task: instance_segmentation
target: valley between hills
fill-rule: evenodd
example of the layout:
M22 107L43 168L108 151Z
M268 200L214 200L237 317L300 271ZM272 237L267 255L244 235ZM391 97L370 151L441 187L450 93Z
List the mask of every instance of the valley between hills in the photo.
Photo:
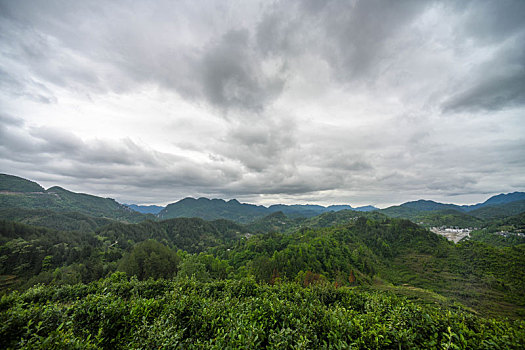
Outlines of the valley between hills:
M350 206L286 205L258 206L231 200L186 198L165 207L121 204L112 199L72 192L57 186L46 189L33 181L0 173L0 347L5 348L278 348L521 348L525 341L525 192L496 195L479 204L464 206L421 200L381 209L369 206L354 209Z

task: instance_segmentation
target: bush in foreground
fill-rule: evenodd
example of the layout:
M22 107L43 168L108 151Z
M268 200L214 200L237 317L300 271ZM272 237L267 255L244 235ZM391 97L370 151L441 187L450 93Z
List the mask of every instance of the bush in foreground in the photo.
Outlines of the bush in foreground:
M296 284L260 285L250 279L204 283L189 279L176 281L127 279L124 274L115 274L109 278L86 285L51 287L37 286L21 294L16 292L2 297L0 304L0 348L88 348L99 349L204 348L365 348L376 349L380 348L519 349L525 342L525 322L485 319L460 310L447 310L436 306L422 305L385 293L367 292L349 288L335 288L330 285L316 285L305 288Z

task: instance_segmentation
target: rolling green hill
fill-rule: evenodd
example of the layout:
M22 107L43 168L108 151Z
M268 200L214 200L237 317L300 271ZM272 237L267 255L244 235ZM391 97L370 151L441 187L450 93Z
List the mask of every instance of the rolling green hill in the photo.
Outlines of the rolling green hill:
M164 219L182 217L199 217L207 220L222 219L231 220L242 223L248 223L260 219L273 213L281 212L288 217L296 219L313 217L325 213L353 209L348 205L334 205L326 207L318 205L287 205L279 204L268 207L257 205L241 203L234 199L227 201L220 199L215 199L201 198L197 199L191 198L186 198L174 203L170 204L163 209L158 215L159 219ZM367 207L362 210L367 211L372 208Z
M385 282L401 288L405 285L432 291L468 306L487 315L503 314L514 317L525 317L525 245L508 248L501 248L476 242L468 242L457 245L406 220L393 219L377 220L361 217L344 225L321 228L302 228L293 233L261 235L255 236L246 241L239 241L231 251L217 251L218 257L231 262L236 269L247 266L259 281L270 282L277 277L286 280L305 279L304 273L310 271L342 284L348 284L348 277L353 271L358 283L380 289Z
M292 347L321 348L329 346L375 348L520 348L525 340L525 245L520 235L505 236L501 233L522 233L525 229L525 212L509 217L521 209L522 202L505 196L469 212L431 201L419 201L378 211L360 212L320 206L277 206L272 209L230 201L201 199L188 199L171 206L171 215L207 215L215 220L185 217L154 221L111 200L54 187L43 191L22 180L9 178L21 191L2 191L0 198L0 348L138 348L143 347L162 348L177 344L183 347ZM477 227L470 240L455 244L421 226ZM316 217L305 213L316 210L326 211ZM237 222L215 218L233 217ZM278 207L289 212L273 212Z
M136 224L126 224L114 222L97 230L96 234L98 238L109 244L117 242L116 246L124 250L128 250L132 248L134 244L150 239L154 239L171 247L193 253L203 252L209 248L221 245L242 237L248 232L243 226L231 221L220 219L211 221L207 221L199 218L176 218L159 222L147 221Z
M163 220L173 218L188 217L186 218L197 217L207 220L226 219L245 223L268 214L266 207L240 203L236 200L225 201L221 199L213 199L201 198L197 199L191 198L186 198L175 203L169 204L158 214L159 218Z
M44 210L58 212L77 213L92 217L112 219L127 222L139 222L148 218L153 218L153 216L147 216L136 212L110 198L103 198L86 194L72 192L57 186L45 190L39 185L33 182L13 176L5 175L0 178L0 188L7 189L3 192L0 192L0 209L4 209L17 208L35 210Z
M502 219L496 219L489 222L482 229L472 232L470 239L471 240L483 242L496 246L514 246L522 244L525 244L525 212L514 216L506 217Z
M6 191L9 192L21 192L25 193L32 192L44 192L44 188L35 182L18 177L10 175L4 174L0 174L0 192Z
M407 220L389 218L377 212L365 213L343 210L310 218L292 219L281 213L274 213L249 225L242 225L226 220L207 221L197 218L183 218L127 224L113 221L106 225L83 231L59 231L0 219L0 293L4 294L0 302L0 347L40 348L49 343L58 348L164 347L168 344L246 347L307 344L316 348L337 342L341 347L360 346L367 348L416 347L468 348L481 346L519 349L525 339L525 245L500 247L480 242L453 243ZM524 218L520 216L499 221L502 226L521 227ZM22 214L24 220L30 220L32 210ZM47 212L35 211L36 217L45 217ZM265 233L253 235L257 227Z
M468 214L451 209L444 210L440 210L423 212L412 216L411 220L426 227L435 227L442 226L468 228L477 228L481 227L485 224L485 220L476 217Z
M445 210L447 209L462 210L460 206L452 204L444 204L429 200L420 200L416 201L408 202L401 204L401 207L413 209L417 211L426 211Z
M506 204L518 201L525 201L525 192L514 192L512 193L495 195L486 200L485 202L473 205L465 205L461 207L466 211L470 211L484 207L491 206Z
M514 318L525 314L525 245L502 248L477 242L468 242L456 245L407 220L389 219L376 213L366 213L369 217L357 217L353 211L342 211L317 217L315 222L302 221L300 229L291 227L284 233L250 235L251 229L227 220L206 221L198 218L180 218L157 222L147 221L137 224L112 223L90 232L68 232L52 230L5 221L0 226L1 275L10 280L5 287L28 286L40 282L56 284L86 282L102 277L116 270L140 243L152 239L179 253L188 275L196 274L207 280L213 276L228 276L235 279L250 275L261 283L272 283L276 280L303 282L312 278L324 280L341 285L347 285L351 275L355 278L353 283L375 289L387 289L404 295L412 293L410 287L434 292L451 302L458 302L488 316L506 315ZM268 219L285 220L285 215L276 214ZM147 272L141 272L141 276L147 276Z
M116 269L120 259L139 243L152 239L165 245L176 251L180 250L191 253L203 252L210 248L224 245L240 239L247 233L246 229L233 222L224 220L208 221L196 218L180 218L159 222L145 221L138 224L126 224L113 221L109 224L93 231L62 231L23 224L0 219L0 291L2 287L2 276L9 276L10 282L3 287L9 287L34 284L39 282L48 283L64 283L87 282L102 277Z
M128 207L140 213L157 215L164 207L155 205L142 205L128 204L124 204Z
M483 207L469 212L470 215L483 219L499 219L518 214L525 212L525 200L516 201L497 205L492 205Z
M94 231L98 228L113 222L111 219L90 216L76 212L61 212L44 209L9 208L8 208L0 209L0 218L34 226L39 226L62 231L78 231L87 232Z

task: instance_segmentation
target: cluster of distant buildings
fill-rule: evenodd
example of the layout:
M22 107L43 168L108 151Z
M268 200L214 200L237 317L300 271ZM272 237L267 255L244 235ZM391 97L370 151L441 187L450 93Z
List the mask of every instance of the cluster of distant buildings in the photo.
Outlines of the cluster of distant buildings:
M506 237L511 236L525 237L525 233L521 232L514 232L505 231L501 231L493 233L498 235Z
M470 239L470 234L475 228L474 229L470 228L460 228L456 227L452 228L448 227L431 227L430 230L431 231L437 234L444 236L448 239L454 241L454 243L457 243L466 237Z
M475 230L478 230L478 228L470 228L448 227L443 226L441 227L431 227L430 231L440 235L444 236L448 239L457 243L465 238L470 238L470 233ZM491 233L494 234L506 237L512 236L525 237L525 232L519 232L500 231Z

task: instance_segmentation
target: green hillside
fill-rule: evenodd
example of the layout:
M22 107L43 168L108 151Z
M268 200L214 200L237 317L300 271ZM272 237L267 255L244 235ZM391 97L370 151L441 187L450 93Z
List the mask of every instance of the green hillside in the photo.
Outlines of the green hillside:
M406 220L390 219L378 221L360 217L344 225L314 229L304 228L289 234L273 233L244 237L238 225L227 221L206 222L200 219L177 219L128 225L115 223L92 233L62 232L1 221L2 282L5 288L13 288L17 278L33 276L26 286L39 282L48 284L30 288L24 292L6 294L0 301L0 345L4 347L39 347L48 341L59 347L99 348L106 349L179 344L184 347L237 346L274 347L308 345L316 348L326 343L370 348L451 346L469 348L488 344L492 347L519 348L525 338L524 321L500 320L503 316L522 320L525 316L525 246L499 248L473 242L456 245ZM114 271L125 270L132 279ZM197 252L201 254L190 254L179 249Z
M159 218L164 219L183 217L198 217L207 220L224 219L236 221L242 223L248 223L262 218L271 214L281 212L288 217L295 219L306 218L310 218L325 213L353 209L348 205L334 205L326 207L318 205L289 205L279 204L268 207L244 203L240 203L234 199L227 201L220 199L215 199L201 198L197 199L191 198L186 198L168 205L158 214Z
M487 224L494 219L499 219L525 212L525 202L523 199L525 193L521 192L515 192L513 193L496 195L481 203L473 205L466 205L460 206L452 204L445 204L427 200L421 200L405 203L398 206L393 206L377 211L387 216L394 218L405 218L428 227L431 226L454 226L466 228L469 227L481 227Z
M18 177L10 175L4 174L0 174L0 192L4 191L11 192L21 192L25 193L32 192L44 192L44 188L35 182Z
M330 348L520 348L525 340L525 236L525 212L511 216L505 216L520 209L520 201L489 206L466 212L421 201L371 212L349 210L329 211L310 217L296 217L280 212L270 212L265 207L242 204L234 200L187 199L166 207L181 215L207 215L214 220L180 217L157 222L112 200L53 187L43 192L1 192L0 200L0 347L5 348L193 348ZM422 226L444 226L479 227L469 239L456 245ZM238 222L214 218L231 216ZM299 206L301 210L311 210L315 206Z
M483 219L499 219L518 214L525 212L525 200L523 200L497 205L493 205L480 208L469 212L470 215Z
M376 210L379 212L389 217L394 218L399 218L414 219L420 212L418 209L414 208L399 206L392 206L387 208Z
M0 218L30 225L44 227L57 230L68 231L80 231L87 232L94 231L98 228L113 222L111 219L90 216L76 212L60 212L47 209L6 208L0 209Z
M180 250L191 253L197 253L205 251L211 247L221 246L244 237L246 230L238 224L224 220L220 220L208 222L197 218L192 219L180 218L157 222L147 221L137 224L128 224L113 222L94 231L89 230L72 232L54 230L42 227L32 226L0 219L0 275L14 277L9 284L24 285L31 285L38 282L53 283L87 282L104 276L108 273L115 271L120 259L134 248L136 244L153 239L176 251Z
M445 209L447 210L426 211L412 216L413 221L426 227L430 227L445 226L450 227L473 228L477 228L481 227L485 224L485 220L476 217L453 209Z
M408 202L401 204L401 207L413 209L419 211L427 211L442 210L451 209L461 211L461 207L453 204L444 204L429 200L420 200L416 201Z
M257 219L245 225L250 232L257 233L279 232L283 232L299 228L306 220L305 218L291 218L283 213L282 211L278 211L259 219Z
M226 219L246 223L258 218L265 216L268 212L266 207L247 204L242 204L235 200L225 201L221 199L213 199L201 198L197 199L191 198L186 198L182 200L168 205L158 214L159 218L163 220L173 218L188 217L186 218L198 217L207 220Z
M489 222L481 229L473 232L471 234L470 240L484 242L496 246L514 246L522 244L525 244L525 212L521 213L521 214L500 219L496 219Z
M35 210L42 210L58 212L77 213L92 217L118 220L128 222L139 222L147 218L153 218L153 216L148 216L134 211L110 198L103 198L86 194L72 192L56 186L45 190L36 183L21 178L5 175L0 178L0 188L9 188L8 192L0 192L0 209L8 209L17 208ZM63 228L65 225L55 225L59 228ZM38 189L38 191L28 191L31 189ZM15 187L10 187L13 183Z
M429 290L490 316L503 315L514 317L523 315L525 304L525 246L504 248L473 242L456 245L406 220L357 217L352 219L345 224L318 228L311 226L280 233L249 235L250 229L226 220L210 221L182 218L158 222L147 221L137 224L111 223L92 232L75 233L51 230L4 221L0 227L2 263L1 276L16 276L6 287L18 285L29 286L38 282L57 284L76 282L88 282L114 272L136 250L139 243L152 239L177 253L183 262L188 264L185 269L207 277L218 275L239 278L252 275L259 283L272 283L276 279L303 283L308 274L341 285L347 285L351 274L355 277L355 284L372 287L392 285L397 292L402 285Z

